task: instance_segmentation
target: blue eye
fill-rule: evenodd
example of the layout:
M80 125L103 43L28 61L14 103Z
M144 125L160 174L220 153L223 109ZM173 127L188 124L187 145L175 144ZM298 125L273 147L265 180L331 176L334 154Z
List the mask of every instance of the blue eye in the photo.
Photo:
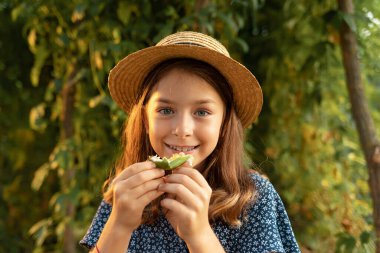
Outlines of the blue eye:
M159 113L164 115L168 115L173 113L173 110L169 108L165 108L158 110Z
M200 110L195 113L198 117L199 116L203 117L209 115L210 113L204 110Z

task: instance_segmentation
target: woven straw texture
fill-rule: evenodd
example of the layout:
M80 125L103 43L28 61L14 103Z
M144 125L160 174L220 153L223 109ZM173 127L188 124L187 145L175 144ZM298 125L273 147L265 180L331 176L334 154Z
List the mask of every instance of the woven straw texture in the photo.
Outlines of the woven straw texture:
M154 46L143 49L129 55L120 61L110 72L108 83L111 96L120 107L128 113L137 100L137 92L144 79L151 70L160 63L166 60L174 58L190 58L199 60L207 63L213 66L224 76L231 86L237 113L242 123L243 127L248 127L258 116L261 110L263 99L262 91L260 86L253 74L244 66L230 57L228 52L221 43L209 36L200 33L192 32L179 32L166 37Z

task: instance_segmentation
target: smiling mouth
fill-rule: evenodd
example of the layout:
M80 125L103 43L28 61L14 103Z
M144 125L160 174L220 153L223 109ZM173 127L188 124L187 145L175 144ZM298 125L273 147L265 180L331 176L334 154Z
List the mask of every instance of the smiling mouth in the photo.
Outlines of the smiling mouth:
M170 149L180 152L189 152L194 150L200 145L196 146L175 146L166 144Z

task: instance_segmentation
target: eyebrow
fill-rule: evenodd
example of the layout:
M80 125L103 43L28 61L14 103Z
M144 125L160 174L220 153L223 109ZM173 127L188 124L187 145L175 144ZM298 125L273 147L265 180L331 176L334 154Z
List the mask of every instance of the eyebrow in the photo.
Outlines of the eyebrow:
M195 104L201 104L216 103L216 101L212 99L199 99L201 100L197 100L196 99ZM171 100L166 98L158 98L156 102L169 104L173 104L175 103Z

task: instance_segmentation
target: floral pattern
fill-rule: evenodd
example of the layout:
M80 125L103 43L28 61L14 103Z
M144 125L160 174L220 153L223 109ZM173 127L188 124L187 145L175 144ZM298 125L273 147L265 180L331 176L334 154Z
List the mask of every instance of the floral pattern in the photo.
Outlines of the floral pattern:
M239 228L232 227L221 221L213 223L212 227L216 235L219 239L226 252L241 252L264 253L268 252L291 253L295 253L300 252L285 209L283 204L279 196L270 182L266 179L257 174L253 174L252 178L255 183L257 191L257 197L255 202L247 211L247 218ZM128 249L128 253L153 252L162 252L169 253L188 252L185 242L178 236L164 216L160 216L158 220L153 224L149 225L144 224L140 226L133 232ZM102 201L92 222L85 236L80 242L81 245L89 249L94 247L111 212L112 206Z

